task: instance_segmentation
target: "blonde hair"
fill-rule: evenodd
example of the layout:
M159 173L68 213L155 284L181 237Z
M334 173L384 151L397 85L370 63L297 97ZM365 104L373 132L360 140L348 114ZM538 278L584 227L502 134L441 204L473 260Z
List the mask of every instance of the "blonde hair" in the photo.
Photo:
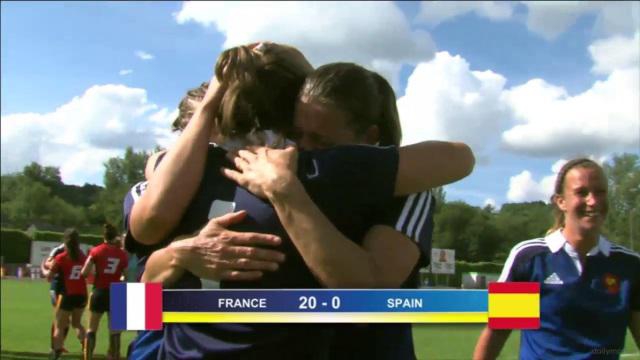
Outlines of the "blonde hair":
M302 53L293 47L272 43L260 43L247 46L239 46L225 50L218 58L215 68L215 74L218 81L228 84L219 109L214 121L218 133L225 138L245 136L255 131L268 129L284 133L291 130L296 99L305 78L313 69ZM202 100L209 84L204 82L200 87L190 90L180 104L178 117L174 122L174 129L183 129L193 114L196 104Z
M208 82L203 82L199 87L188 90L186 95L180 102L178 106L178 115L171 125L171 129L175 132L183 130L186 126L193 115L196 107L199 102L203 99L209 84Z
M546 232L549 234L565 226L565 218L564 213L558 207L556 202L557 198L564 195L564 187L566 175L571 169L578 168L588 168L603 171L602 167L593 160L586 158L576 158L565 163L560 170L557 175L554 187L554 194L551 196L550 201L552 203L554 215L554 222L550 229Z

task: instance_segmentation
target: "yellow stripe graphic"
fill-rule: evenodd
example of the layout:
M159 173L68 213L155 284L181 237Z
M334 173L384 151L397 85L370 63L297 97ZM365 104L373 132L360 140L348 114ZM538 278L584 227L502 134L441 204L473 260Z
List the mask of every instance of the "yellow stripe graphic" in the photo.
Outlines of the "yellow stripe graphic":
M366 323L483 323L487 323L488 317L486 312L416 313L290 313L286 312L260 313L251 313L245 312L241 313L219 312L163 312L163 323L170 323Z
M540 313L539 302L539 294L508 294L500 293L498 294L489 294L488 307L488 316L491 318L497 318L501 317L510 318L538 318Z

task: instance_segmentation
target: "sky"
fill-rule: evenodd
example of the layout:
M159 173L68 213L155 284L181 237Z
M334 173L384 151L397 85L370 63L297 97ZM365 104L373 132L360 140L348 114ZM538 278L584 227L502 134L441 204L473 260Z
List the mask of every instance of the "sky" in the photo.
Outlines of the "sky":
M477 161L473 174L445 188L448 201L461 200L475 206L501 206L506 203L549 200L555 175L565 160L581 155L605 162L621 152L640 154L640 2L175 2L1 2L1 173L16 173L33 161L60 168L63 183L81 185L88 183L102 185L105 160L122 155L127 146L148 152L157 146L170 147L176 137L169 130L179 102L186 91L211 78L214 64L223 48L259 41L273 41L297 46L315 66L337 61L353 61L383 75L395 89L404 136L403 145L425 140L463 141L472 147Z

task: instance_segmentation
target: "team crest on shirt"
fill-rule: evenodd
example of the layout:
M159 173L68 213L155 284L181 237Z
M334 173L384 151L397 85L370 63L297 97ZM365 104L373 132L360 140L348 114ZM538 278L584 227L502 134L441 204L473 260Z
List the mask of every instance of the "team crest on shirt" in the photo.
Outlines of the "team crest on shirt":
M605 273L603 276L603 284L605 289L607 293L612 294L617 294L620 290L620 278L617 276L609 273Z

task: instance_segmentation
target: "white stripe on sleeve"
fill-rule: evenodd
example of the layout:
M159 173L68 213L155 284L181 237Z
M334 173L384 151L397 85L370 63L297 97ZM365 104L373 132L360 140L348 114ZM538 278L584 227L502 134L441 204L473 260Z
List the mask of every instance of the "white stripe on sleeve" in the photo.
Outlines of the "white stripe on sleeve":
M506 282L511 272L513 265L518 254L523 250L529 247L536 246L544 246L547 244L539 239L533 239L516 244L511 251L506 261L501 274L497 282Z
M143 181L136 184L131 190L131 194L134 201L135 202L137 201L144 192L145 191L148 184L147 181Z
M421 212L424 205L425 204L426 192L422 192L420 195L412 217L407 230L407 236L414 238L415 237L413 231L414 229Z
M409 196L406 201L400 216L396 224L395 229L400 232L403 232L402 229L407 218L409 211L416 196L415 192Z
M425 209L422 214L421 218L414 236L413 237L416 242L419 242L420 235L424 224L429 215L430 210L431 211L430 207L431 205L432 194L429 190L428 192L428 196L425 203L426 208Z

